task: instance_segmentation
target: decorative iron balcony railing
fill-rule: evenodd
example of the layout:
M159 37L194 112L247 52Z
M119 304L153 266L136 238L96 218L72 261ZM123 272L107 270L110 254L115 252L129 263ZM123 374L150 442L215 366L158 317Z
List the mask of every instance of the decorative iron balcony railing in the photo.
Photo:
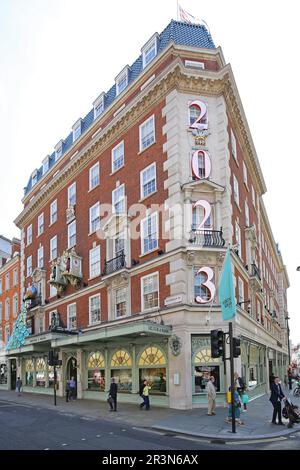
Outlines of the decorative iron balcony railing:
M126 267L125 254L123 250L119 255L105 262L104 270L102 274L103 276L111 274L121 269Z
M225 245L225 241L223 237L222 230L222 229L218 231L214 230L194 230L192 226L192 230L191 230L189 242L194 245L198 246L209 247L222 247Z

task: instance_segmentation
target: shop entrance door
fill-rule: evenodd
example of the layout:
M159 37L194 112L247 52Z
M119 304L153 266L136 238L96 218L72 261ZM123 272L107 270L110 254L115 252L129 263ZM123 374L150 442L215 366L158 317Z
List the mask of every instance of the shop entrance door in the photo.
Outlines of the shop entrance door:
M15 390L16 388L16 376L17 372L16 359L11 359L10 363L11 381L11 390Z
M271 388L272 380L273 380L272 377L274 376L273 369L273 365L272 360L269 360L269 383Z
M76 383L76 397L77 395L77 360L75 357L71 357L68 362L67 373L66 381L67 380L71 380L72 376L73 377Z

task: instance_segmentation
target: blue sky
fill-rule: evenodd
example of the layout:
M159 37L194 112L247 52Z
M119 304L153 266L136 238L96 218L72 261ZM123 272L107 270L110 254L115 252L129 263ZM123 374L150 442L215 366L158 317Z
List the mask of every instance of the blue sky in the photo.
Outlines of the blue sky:
M9 237L18 236L18 230L12 222L22 209L21 199L30 174L52 150L57 142L68 135L72 125L90 109L95 98L113 84L115 78L125 65L133 62L138 55L142 46L155 31L160 32L176 14L176 0L134 0L109 2L100 0L0 0L0 82L1 176L0 197L5 203L1 205L0 233ZM300 286L300 274L295 271L300 262L299 238L300 226L298 207L299 203L298 112L300 106L298 49L299 39L297 0L289 0L285 3L278 0L254 0L246 2L236 0L200 2L196 0L181 0L181 6L194 15L203 18L209 25L215 44L222 47L226 60L231 63L269 192L264 197L275 239L279 243L289 274L292 286L289 291L289 307L291 318L291 337L300 343L300 327L298 293Z

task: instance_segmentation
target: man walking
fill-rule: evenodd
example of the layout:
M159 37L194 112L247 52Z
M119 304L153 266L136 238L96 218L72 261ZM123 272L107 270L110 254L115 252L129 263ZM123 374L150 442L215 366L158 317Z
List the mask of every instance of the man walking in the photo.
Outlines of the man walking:
M111 380L111 383L109 392L109 396L111 399L110 401L109 399L110 411L117 411L117 394L118 388L116 382L115 384L115 380L114 376Z
M209 380L206 387L208 400L208 410L207 415L210 416L215 415L215 407L216 393L216 389L214 384L215 380L216 379L212 376L210 376Z
M21 381L20 377L18 377L16 383L16 391L18 392L18 396L21 396L22 380Z
M271 386L271 393L270 400L274 408L272 420L272 424L274 424L285 425L282 421L281 407L281 403L282 399L286 399L281 387L280 382L278 377L275 377L274 381ZM278 415L278 423L276 422L276 418Z

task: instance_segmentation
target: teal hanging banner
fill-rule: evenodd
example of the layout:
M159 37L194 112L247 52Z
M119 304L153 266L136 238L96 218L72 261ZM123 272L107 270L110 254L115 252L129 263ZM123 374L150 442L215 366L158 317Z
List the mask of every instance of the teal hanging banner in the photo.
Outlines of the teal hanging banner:
M27 310L24 302L23 305L16 321L14 325L12 334L5 348L6 352L12 349L16 349L21 347L25 344L25 340L28 335L30 334L26 327L26 316Z
M236 307L235 292L234 288L232 268L231 261L230 250L228 249L226 253L225 259L221 276L219 286L219 299L221 306L222 313L222 317L223 321L231 320L236 314Z

